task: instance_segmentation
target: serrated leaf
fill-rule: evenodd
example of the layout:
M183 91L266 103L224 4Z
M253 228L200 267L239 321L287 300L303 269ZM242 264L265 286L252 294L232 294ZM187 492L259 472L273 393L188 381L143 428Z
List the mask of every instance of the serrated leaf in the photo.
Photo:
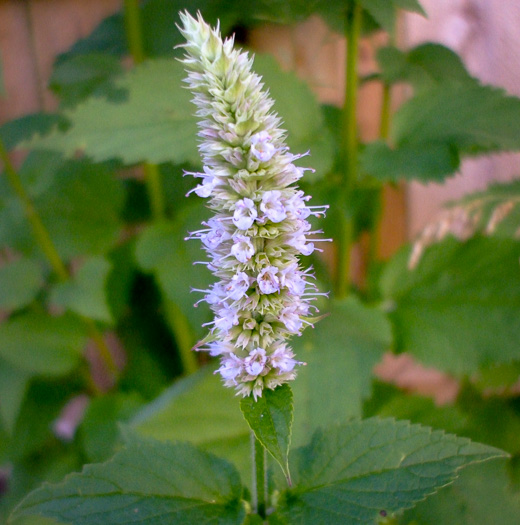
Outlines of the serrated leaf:
M44 282L42 269L40 265L37 261L29 259L21 259L0 266L0 309L13 310L27 305L36 297Z
M282 495L279 513L291 524L327 523L332 524L354 523L367 524L373 523L380 517L410 507L455 479L459 469L472 463L505 456L502 451L449 434L401 421L369 419L362 421L353 421L324 432L317 432L309 445L298 450L295 459L295 488Z
M28 373L50 375L62 375L70 371L78 365L86 342L86 336L81 325L76 318L69 316L54 317L44 313L27 313L4 322L0 324L0 357L13 366Z
M6 149L10 150L17 146L20 142L28 140L35 134L44 135L56 128L64 130L67 126L67 122L62 115L47 113L34 113L12 120L0 126L0 138L4 144Z
M55 67L50 79L50 87L60 98L62 106L73 106L85 98L97 88L105 83L109 79L123 72L123 68L118 58L107 54L95 53L72 56L67 60L61 60Z
M422 181L434 180L441 181L447 176L453 174L458 167L458 162L445 162L450 157L457 160L459 156L464 156L501 151L514 151L520 149L520 99L506 95L504 91L490 86L455 84L443 84L423 90L401 106L393 120L391 136L394 147L383 146L379 143L369 144L362 153L361 158L362 169L367 173L384 180L395 180L401 177L409 179L416 178ZM405 160L412 160L414 151L418 157L412 169L406 167ZM436 153L442 153L443 163L439 164L434 157Z
M112 316L108 306L106 294L106 283L108 275L111 269L111 265L104 257L94 257L85 261L77 273L70 281L57 284L52 291L50 299L51 303L63 307L82 316L108 323L112 323Z
M449 48L437 43L425 43L407 51L403 51L393 46L381 47L377 52L377 58L380 65L382 78L388 83L409 82L417 90L424 89L436 84L463 83L475 85L476 81L467 71L460 57Z
M198 163L196 143L197 129L189 92L182 87L185 73L181 64L173 60L158 59L144 63L115 80L111 89L125 92L125 99L116 102L99 96L90 98L64 114L72 124L66 133L55 132L43 137L36 137L27 144L32 148L58 150L69 156L80 150L96 161L118 158L128 165L146 160L155 164L167 161Z
M517 341L520 337L520 326L517 321L520 308L520 274L518 264L520 253L520 243L509 240L477 237L465 243L449 239L427 249L416 268L409 271L408 264L410 253L409 249L404 249L393 258L382 275L381 290L389 308L398 350L410 352L422 362L459 376L476 373L480 367L496 363L503 363L519 358Z
M14 511L13 518L28 515L40 515L79 525L96 525L101 522L107 525L138 523L144 525L164 525L172 523L218 523L224 525L240 524L244 520L245 512L241 499L242 489L239 476L232 465L187 443L163 443L135 438L108 463L86 466L81 473L69 475L62 483L55 485L47 484L28 495Z
M297 358L307 363L306 367L300 367L297 378L292 385L294 395L295 417L293 432L293 442L299 445L305 443L316 429L344 421L351 417L361 415L362 401L370 395L371 388L372 370L383 354L391 346L392 338L390 325L384 314L377 309L365 306L353 296L348 299L330 304L330 315L316 324L315 328L306 330L301 337L292 341Z
M287 479L290 479L288 457L291 438L291 430L293 418L293 395L289 385L285 384L273 390L265 389L261 397L256 400L251 396L246 397L241 400L240 405L243 415L259 441L275 459L281 467Z
M425 525L435 525L447 523L470 525L488 525L495 523L502 525L517 525L520 515L520 494L512 489L508 475L506 461L495 461L469 467L460 478L451 485L441 490L436 496L418 504L415 508L405 513L399 523L407 524L413 521Z

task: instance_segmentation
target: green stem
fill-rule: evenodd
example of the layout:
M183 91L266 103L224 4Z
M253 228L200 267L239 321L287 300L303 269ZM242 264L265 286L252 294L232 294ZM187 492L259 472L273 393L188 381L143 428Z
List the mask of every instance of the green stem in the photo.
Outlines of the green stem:
M268 489L267 482L267 454L265 449L262 445L256 438L253 432L251 432L251 445L253 460L253 466L252 505L253 511L264 519L266 518Z
M357 182L358 156L357 109L358 83L359 85L358 70L359 40L361 32L362 8L356 3L347 11L345 32L347 41L346 60L345 98L343 107L342 130L342 147L341 158L343 171L342 184L338 197L340 214L340 230L341 234L338 243L336 263L336 294L338 298L344 297L348 294L350 283L350 263L354 232L353 218L345 209L349 198Z
M124 16L127 41L130 53L136 65L144 61L145 57L141 24L140 15L139 0L124 0Z
M161 175L158 165L145 163L144 166L144 171L148 194L150 202L153 219L157 221L165 218L165 205L164 196L162 190Z
M9 184L23 205L25 214L32 228L36 240L49 262L52 268L60 280L64 281L68 280L69 276L68 272L55 247L50 236L34 206L22 183L19 175L11 162L6 149L0 138L0 158L3 162L5 171Z
M11 162L6 149L0 138L0 158L3 162L6 175L9 183L11 187L24 206L25 214L30 224L37 243L41 248L49 263L61 282L65 282L69 279L70 275L57 250L49 234L22 183L21 178ZM81 317L89 332L90 336L95 342L98 347L101 356L108 370L115 375L117 375L118 369L108 348L101 334L92 320Z
M195 354L192 350L194 343L189 322L177 304L167 299L163 299L163 303L168 321L168 323L175 337L184 373L189 374L196 372L198 369L198 365Z

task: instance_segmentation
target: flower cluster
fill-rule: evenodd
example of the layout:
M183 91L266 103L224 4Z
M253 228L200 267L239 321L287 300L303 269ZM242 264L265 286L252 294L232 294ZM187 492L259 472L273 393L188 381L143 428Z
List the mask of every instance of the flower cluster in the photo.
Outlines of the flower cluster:
M215 213L202 230L190 233L188 239L199 239L210 258L208 266L219 280L207 290L198 290L215 313L210 335L198 346L221 358L220 373L227 386L236 387L238 394L260 396L264 388L272 389L295 378L297 361L286 340L312 323L310 312L317 308L311 303L319 293L313 283L311 269L301 270L297 256L313 253L317 240L307 219L311 215L322 216L328 206L308 206L309 198L293 184L302 177L306 168L297 167L293 162L302 156L291 154L284 142L284 131L279 128L280 120L272 111L273 102L262 89L261 78L251 71L252 61L245 52L235 49L233 38L222 41L218 28L212 29L199 15L197 20L184 12L181 16L183 26L180 30L187 41L183 46L186 52L183 62L188 72L186 82L193 93L199 119L200 152L204 166L202 173L188 173L202 180L193 190L200 197L209 198L208 205Z

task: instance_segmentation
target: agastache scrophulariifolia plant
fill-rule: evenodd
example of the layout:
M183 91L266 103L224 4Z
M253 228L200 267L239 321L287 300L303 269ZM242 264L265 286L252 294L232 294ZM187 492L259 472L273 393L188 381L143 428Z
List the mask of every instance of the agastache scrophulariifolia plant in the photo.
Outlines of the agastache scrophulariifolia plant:
M210 304L215 315L209 336L196 347L221 358L220 373L226 386L235 387L239 395L260 397L264 388L272 389L295 378L298 362L286 339L300 334L304 328L312 324L311 311L318 311L312 303L319 294L313 280L312 268L302 270L297 257L311 254L315 249L316 235L307 219L310 215L323 216L328 206L307 206L310 197L294 185L308 168L297 167L293 162L303 156L291 154L284 141L285 133L280 127L281 120L272 110L273 102L263 88L261 77L251 71L253 61L246 52L234 48L234 38L222 40L218 27L212 28L198 15L197 20L186 12L180 15L183 26L179 28L187 42L182 46L186 52L183 62L188 73L186 81L193 94L199 120L199 150L203 163L203 173L188 173L203 180L192 191L208 200L208 207L216 213L204 224L205 228L191 233L187 239L200 239L210 259L207 265L219 280L207 290L196 290L205 294L202 300Z

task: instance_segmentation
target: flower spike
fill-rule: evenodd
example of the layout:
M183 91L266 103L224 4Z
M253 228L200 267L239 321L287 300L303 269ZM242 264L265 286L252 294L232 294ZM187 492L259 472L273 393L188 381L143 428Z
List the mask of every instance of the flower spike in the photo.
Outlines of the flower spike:
M261 397L264 388L272 389L295 378L298 362L286 340L311 324L309 313L317 308L310 303L318 296L311 269L302 270L298 258L315 250L316 240L307 219L310 215L323 216L327 206L307 206L309 198L294 185L308 168L296 167L292 162L305 155L292 155L284 141L285 131L280 128L280 119L272 110L273 102L264 90L261 78L251 70L253 62L247 53L234 48L233 38L222 40L218 27L211 28L198 12L197 19L185 12L180 14L182 25L179 29L186 39L183 63L187 71L186 84L193 94L199 120L199 149L204 167L203 173L186 173L202 180L192 191L209 202L207 206L215 212L203 229L189 234L188 239L199 239L210 260L209 266L219 280L207 290L199 290L215 314L208 337L195 348L220 357L221 365L217 371L222 377L226 386L233 387L243 396Z

